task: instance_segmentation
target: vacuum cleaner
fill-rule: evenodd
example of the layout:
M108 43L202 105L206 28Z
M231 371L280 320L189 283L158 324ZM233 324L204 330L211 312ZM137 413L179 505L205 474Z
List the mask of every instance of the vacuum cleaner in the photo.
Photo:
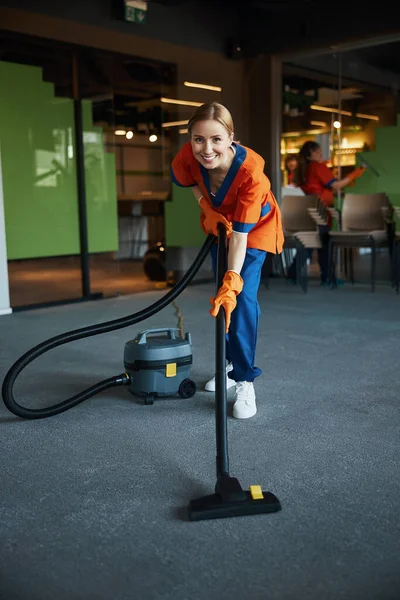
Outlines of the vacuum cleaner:
M38 419L56 415L109 388L122 385L129 386L131 393L145 397L145 403L151 404L155 398L178 393L182 398L191 397L195 392L195 384L188 377L192 358L190 334L186 334L185 339L179 338L177 329L144 330L125 345L124 358L125 372L102 381L56 405L39 409L28 408L17 403L13 395L13 388L17 378L26 366L41 355L56 347L73 341L123 328L149 318L164 308L180 294L195 276L215 241L215 237L209 234L194 262L182 279L163 297L149 307L130 316L64 333L43 342L21 356L8 371L2 385L2 395L5 406L16 416L27 419ZM188 509L188 519L192 521L275 512L281 509L280 502L274 494L262 490L260 485L251 485L248 491L244 490L237 479L229 474L229 464L227 434L227 413L225 311L221 308L216 320L216 399L215 403L217 480L214 494L191 500ZM227 266L227 245L225 228L220 225L219 234L217 277L217 290L221 285Z
M153 404L155 398L171 396L178 394L182 398L190 398L196 393L196 383L189 378L190 368L192 364L192 347L190 334L186 332L184 340L181 337L179 329L163 328L165 329L150 329L140 332L134 340L129 341L125 344L124 359L125 370L130 379L129 391L135 396L144 397L144 404Z

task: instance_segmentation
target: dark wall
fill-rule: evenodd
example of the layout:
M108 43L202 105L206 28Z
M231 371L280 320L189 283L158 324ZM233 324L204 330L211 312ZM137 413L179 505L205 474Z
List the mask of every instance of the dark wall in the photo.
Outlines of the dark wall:
M0 6L29 11L109 29L126 34L132 34L167 42L213 52L225 54L226 50L226 40L235 34L238 21L235 11L225 11L221 5L210 0L205 0L201 3L194 0L175 5L167 6L153 2L148 2L147 18L145 24L138 24L126 22L118 18L118 6L124 5L122 1L108 0L1 0ZM204 11L204 5L211 7Z
M295 3L279 2L274 3L251 0L179 0L164 5L165 0L148 0L147 21L142 25L125 22L117 18L117 6L123 6L123 0L0 0L0 5L39 13L145 37L226 55L229 38L240 39L245 57L254 57L261 53L284 53L307 48L326 46L400 31L400 20L396 3L392 8L385 5L383 10L377 5L370 9L360 5L346 10L320 3L300 1Z

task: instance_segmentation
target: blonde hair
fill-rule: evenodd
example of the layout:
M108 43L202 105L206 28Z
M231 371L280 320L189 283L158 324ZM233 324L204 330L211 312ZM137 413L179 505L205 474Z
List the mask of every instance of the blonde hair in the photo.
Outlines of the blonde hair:
M220 123L227 131L229 135L233 135L234 131L233 119L228 109L224 106L216 102L212 102L210 103L206 103L202 105L197 109L188 122L188 129L189 135L191 135L192 129L195 124L201 121L214 120Z

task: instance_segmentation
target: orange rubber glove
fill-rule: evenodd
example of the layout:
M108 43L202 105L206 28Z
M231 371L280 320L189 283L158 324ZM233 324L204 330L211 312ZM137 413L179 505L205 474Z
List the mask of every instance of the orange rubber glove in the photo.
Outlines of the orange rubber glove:
M213 317L217 317L221 306L224 308L226 317L226 333L228 333L231 319L231 314L236 306L236 296L243 290L243 280L241 276L234 271L227 271L223 279L223 283L219 289L216 297L212 297L210 300L212 307L209 312Z
M347 177L351 182L354 182L354 180L362 176L363 174L366 170L366 168L362 167L358 167L354 169Z
M202 196L199 202L199 205L204 215L203 226L207 233L212 234L218 237L218 224L222 223L225 227L228 236L232 233L232 225L223 215L219 213L213 208L208 200Z

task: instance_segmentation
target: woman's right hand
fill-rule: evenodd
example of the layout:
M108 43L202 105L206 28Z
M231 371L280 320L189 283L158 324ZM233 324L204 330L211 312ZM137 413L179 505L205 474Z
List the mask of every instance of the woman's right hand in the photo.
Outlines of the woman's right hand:
M216 211L207 200L204 196L199 200L199 205L203 213L203 226L205 230L208 234L212 234L218 237L218 224L221 223L224 225L228 236L232 233L232 223L227 220L224 216Z

